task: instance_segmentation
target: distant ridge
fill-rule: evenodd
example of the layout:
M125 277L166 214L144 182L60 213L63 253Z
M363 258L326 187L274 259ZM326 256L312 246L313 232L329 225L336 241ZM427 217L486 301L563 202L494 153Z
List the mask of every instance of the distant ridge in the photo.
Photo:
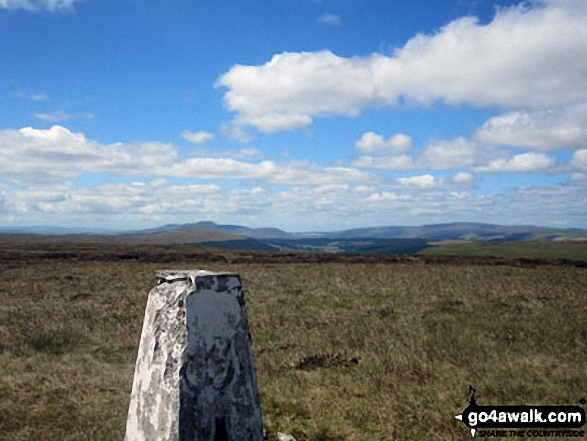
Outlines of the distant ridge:
M186 226L179 226L178 228L168 229L150 230L129 234L119 235L115 237L122 241L129 241L146 244L156 244L160 245L177 244L196 244L204 242L236 241L245 239L243 237L220 230L208 228L201 228Z
M290 233L277 228L253 228L237 225L224 225L209 221L185 224L170 224L155 228L134 231L100 234L81 228L74 229L42 227L26 228L0 228L0 243L16 242L37 243L82 242L157 245L198 245L225 249L267 251L299 251L345 253L411 254L439 245L477 242L482 243L556 241L587 241L587 230L575 229L561 229L524 225L508 226L484 223L460 222L415 226L386 226L351 229L333 232ZM47 231L51 234L39 234L38 231Z
M7 234L26 234L49 235L106 235L117 234L118 232L110 229L92 228L73 228L63 227L41 226L17 227L0 227L0 233Z
M234 242L247 240L247 238L218 230L199 228L179 228L169 231L161 231L135 232L128 234L111 234L107 235L91 234L45 234L23 233L0 233L0 242L37 243L86 243L133 244L156 245L177 245L202 244L206 242Z
M312 233L312 237L332 238L378 238L382 239L401 238L420 238L434 240L453 240L486 241L552 240L557 237L580 234L587 235L587 230L573 229L559 229L526 225L518 225L508 226L483 223L455 222L453 223L436 224L417 226L386 226L345 230L336 232L320 233Z
M242 236L254 239L283 238L293 238L295 235L276 228L250 228L245 226L235 225L224 225L215 223L211 221L201 221L196 223L180 224L168 224L157 228L137 231L128 234L142 234L168 232L184 229L188 229L192 228L199 229L203 229L221 231L238 236Z

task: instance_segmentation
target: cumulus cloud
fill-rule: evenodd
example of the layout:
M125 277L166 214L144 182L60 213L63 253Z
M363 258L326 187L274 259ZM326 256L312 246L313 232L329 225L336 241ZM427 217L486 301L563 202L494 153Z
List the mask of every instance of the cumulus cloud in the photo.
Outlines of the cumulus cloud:
M426 166L438 170L447 170L462 167L469 167L480 166L486 164L490 161L499 158L505 154L489 145L484 145L463 137L460 137L452 140L439 140L431 142L419 156L418 161L422 166Z
M433 176L429 174L409 177L399 178L398 177L397 181L401 186L405 187L409 187L423 189L437 188L443 184L443 182L441 179L437 179Z
M585 170L587 170L587 149L581 149L576 151L575 151L571 159L570 163L571 167L578 169Z
M254 148L248 148L244 149L241 149L234 153L234 157L238 159L245 159L262 156L261 155L262 152L258 149Z
M474 17L469 16L453 21L432 35L418 34L390 56L378 54L362 57L341 57L329 51L276 54L268 63L258 66L235 65L217 80L216 87L227 87L224 98L225 107L236 114L232 123L241 128L252 126L263 132L273 132L307 127L315 117L338 115L356 116L367 107L395 106L400 96L413 104L428 105L437 99L447 103L537 110L576 105L587 101L587 88L584 80L587 73L587 66L583 61L587 56L587 3L582 0L549 0L525 3L512 7L498 9L492 22L483 25Z
M513 191L505 201L505 205L496 207L495 215L509 216L511 222L521 224L525 222L543 225L547 222L557 226L568 226L585 225L584 220L586 216L585 201L585 189L578 186L558 186L549 188L541 187L520 188Z
M212 204L220 202L224 192L217 185L199 185L195 184L179 186L171 185L164 180L155 180L148 182L135 182L128 184L121 183L100 185L93 188L81 188L71 184L54 184L44 187L22 189L14 192L13 197L19 204L19 211L32 215L59 216L66 215L75 217L93 215L108 215L127 216L137 218L161 215L168 213L180 214L190 212L203 214L205 210L211 208Z
M557 161L546 153L529 152L513 155L506 150L500 149L493 145L463 137L450 140L433 141L422 151L416 155L369 155L361 156L351 161L353 167L390 171L423 169L438 170L450 170L465 167L478 172L515 173L525 173L553 171ZM568 165L576 169L587 169L587 149L576 150ZM470 172L461 171L450 178L450 182L461 185L473 183L476 179ZM425 175L429 181L424 180L421 182L430 182L431 175ZM404 185L411 181L403 180Z
M134 145L115 144L107 146L102 145L95 141L89 140L81 133L73 133L62 126L54 126L47 130L39 130L29 127L18 130L0 130L0 172L4 177L23 182L54 181L77 177L86 172L101 172L123 174L157 174L157 170L165 167L177 159L177 153L171 145L160 143L146 143Z
M204 131L192 132L185 130L180 134L181 138L198 145L204 144L211 140L215 137L213 133L208 132Z
M241 123L237 120L232 121L226 121L221 124L220 128L220 132L225 136L229 138L234 141L245 143L249 142L253 140L253 138L250 133L248 133L244 126L246 125Z
M587 184L587 173L572 173L571 176L571 183L575 184L576 185L583 185Z
M542 153L528 152L530 153L519 154L507 159L500 159L490 162L488 165L475 168L479 172L538 172L547 170L553 167L556 164L554 158Z
M487 143L529 148L534 150L549 151L587 146L587 105L583 104L562 109L529 112L525 111L516 111L507 113L491 118L478 130L475 136L477 140Z
M22 9L32 11L41 10L45 10L53 12L58 11L71 10L78 0L0 0L0 8L12 10Z
M386 170L390 171L395 170L411 170L416 168L413 158L407 155L385 156L379 156L375 157L366 155L368 156L362 156L356 159L351 162L354 167L361 168L366 168L378 170Z
M389 154L406 152L411 149L412 145L411 137L401 133L396 134L387 140L382 136L373 132L367 132L362 135L360 140L355 143L355 149L360 152L365 153L372 153Z
M585 213L585 187L580 185L581 177L577 176L577 186L544 188L539 187L505 191L495 196L468 194L441 186L433 189L401 186L393 191L382 188L337 183L315 186L263 187L256 185L251 186L225 187L215 184L172 184L164 179L137 180L130 183L114 183L81 188L72 183L50 183L40 186L0 186L0 222L4 225L90 225L99 222L103 227L118 228L136 228L140 225L193 222L194 218L266 226L269 218L271 225L295 231L364 226L365 218L372 225L412 225L460 220L500 223L506 218L512 223L531 223L543 225L584 225ZM430 186L432 179L424 179Z
M76 178L85 173L108 173L121 176L170 177L219 180L241 179L246 180L258 180L276 184L319 185L341 183L371 182L375 179L369 174L350 167L326 167L305 163L278 164L271 161L249 162L228 157L191 157L180 161L176 146L158 142L132 144L119 143L106 145L87 139L82 133L74 133L61 126L54 126L46 131L28 127L18 130L0 130L0 175L19 182L49 182ZM253 156L259 152L255 148L235 153L235 157Z
M351 162L354 167L388 171L425 169L434 170L452 170L464 167L479 172L537 172L546 171L553 168L555 164L555 159L543 153L529 152L512 156L508 151L464 137L460 137L452 140L437 140L433 141L419 153L413 156L407 155L387 155L373 156L369 155L361 156ZM474 177L469 172L460 172L451 179L452 182L461 184L474 181ZM580 168L584 160L581 152L577 151L571 161L571 167Z
M470 173L466 172L459 172L451 177L451 182L455 183L456 184L469 184L474 182L475 181L475 177Z
M276 184L305 185L336 185L342 183L365 183L374 182L377 180L369 174L350 167L323 167L315 165L303 163L294 163L287 166L279 166L276 173L272 175L268 182Z
M262 225L269 218L272 225L293 229L319 229L339 227L367 218L373 224L416 224L462 220L498 222L549 224L568 221L570 226L585 224L584 184L587 167L587 149L577 150L570 162L574 172L571 178L572 188L559 187L505 190L496 195L469 194L461 191L476 181L472 171L458 171L443 178L429 173L390 180L377 177L353 167L327 167L305 162L281 164L270 161L244 161L236 157L256 154L254 149L223 153L224 157L195 157L180 159L176 145L160 143L114 144L105 145L60 126L45 130L30 128L0 131L0 207L0 221L4 224L42 224L82 225L97 221L120 229L121 222L136 228L138 221L147 223L190 222L195 217ZM543 153L532 152L512 156L502 153L485 156L475 153L470 161L470 170L489 172L549 171L554 165L554 159ZM133 182L78 187L74 180L86 173L104 173L132 178ZM190 184L169 184L167 178L186 178ZM461 149L480 148L479 144L461 142ZM375 154L372 161L386 161L388 156ZM225 185L227 179L240 179L239 185Z
M387 201L407 201L411 199L411 196L403 194L399 194L391 192L383 191L384 192L379 192L369 195L366 199L366 201L376 202Z

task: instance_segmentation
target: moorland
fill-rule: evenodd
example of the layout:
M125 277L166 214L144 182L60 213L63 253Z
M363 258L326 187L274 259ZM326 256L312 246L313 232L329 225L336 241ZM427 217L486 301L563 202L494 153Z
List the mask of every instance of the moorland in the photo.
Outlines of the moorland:
M0 244L0 432L6 440L123 440L133 372L147 296L154 283L154 269L204 269L240 273L244 284L265 427L273 440L277 431L293 434L298 441L443 439L463 440L471 437L463 424L453 419L469 403L469 385L475 385L479 404L577 404L587 393L587 271L585 260L556 255L518 255L468 257L463 251L456 256L351 254L222 250L196 246L178 246L56 241L6 240Z

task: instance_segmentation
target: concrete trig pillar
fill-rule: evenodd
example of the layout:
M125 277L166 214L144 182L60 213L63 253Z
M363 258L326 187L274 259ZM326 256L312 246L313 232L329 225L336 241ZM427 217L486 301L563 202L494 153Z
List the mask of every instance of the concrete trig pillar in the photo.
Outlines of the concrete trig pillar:
M241 280L237 274L212 273L207 271L170 271L155 271L158 284L149 293L136 365L126 429L126 441L176 440L187 441L260 441L264 440L261 414L251 342Z

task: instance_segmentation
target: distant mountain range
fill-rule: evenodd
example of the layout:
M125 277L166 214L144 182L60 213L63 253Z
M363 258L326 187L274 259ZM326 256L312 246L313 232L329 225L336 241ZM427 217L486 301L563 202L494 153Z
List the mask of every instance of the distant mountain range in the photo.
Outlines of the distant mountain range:
M524 225L507 226L481 223L458 223L452 223L402 227L378 227L344 230L339 232L327 233L318 237L355 238L423 238L435 240L460 240L477 241L530 240L551 240L556 237L580 234L587 234L587 230L573 229L556 229L543 227Z
M95 228L73 228L63 227L41 226L19 227L4 227L0 226L0 234L28 234L51 235L98 235L119 234L115 230Z
M183 230L195 230L220 231L237 236L260 240L280 239L289 240L327 239L425 239L438 241L445 240L488 241L529 240L552 240L564 237L570 238L574 236L587 236L587 230L575 229L558 229L526 225L519 225L509 226L480 223L467 223L461 222L415 226L388 226L352 229L330 232L291 233L275 228L249 228L245 226L217 224L208 220L191 224L169 224L153 229L136 231L129 234L138 235L168 233Z
M479 223L452 223L416 226L388 226L352 229L332 232L291 233L275 228L250 228L238 225L223 225L208 221L186 224L170 224L155 228L135 231L119 232L104 230L56 228L51 227L11 228L0 228L0 241L53 242L59 241L121 243L161 245L199 245L230 249L272 251L312 251L353 253L404 254L415 253L440 243L530 241L587 240L587 230L575 229L559 229L521 225L509 226Z

